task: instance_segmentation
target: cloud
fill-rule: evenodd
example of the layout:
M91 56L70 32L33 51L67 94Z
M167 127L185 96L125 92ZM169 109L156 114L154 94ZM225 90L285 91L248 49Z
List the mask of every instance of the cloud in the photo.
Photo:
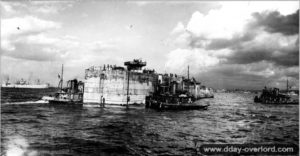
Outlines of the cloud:
M246 64L224 64L210 67L209 70L199 73L192 73L196 78L204 84L211 87L220 88L234 89L238 88L245 89L261 89L263 86L274 87L285 89L287 77L289 80L291 85L295 88L299 88L299 71L298 73L299 68L297 67L279 68L273 64L265 61L262 61L258 63Z
M75 39L71 39L68 37L57 37L55 38L48 35L44 33L39 33L41 34L34 35L22 36L10 41L12 42L9 44L12 45L14 49L6 49L2 48L3 50L3 55L15 58L38 61L61 61L65 59L73 59L78 55L74 55L74 52L72 53L75 49L80 47L80 43Z
M14 50L12 51L4 51L4 55L16 58L31 60L40 61L49 61L60 60L61 58L61 54L63 54L63 52L59 49L57 49L53 47L47 47L47 45L43 44L31 44L29 47L27 43L17 42L19 43L14 43Z
M283 77L292 76L295 81L299 81L299 77L293 72L286 73L284 69L299 69L299 45L298 28L299 24L298 19L299 14L298 7L293 6L290 2L286 3L252 2L247 3L241 2L224 2L220 8L210 10L207 15L197 11L193 13L185 26L182 22L178 23L171 32L175 46L180 47L176 50L169 51L166 63L166 68L174 72L184 73L182 67L189 65L193 68L195 73L199 74L198 78L205 80L210 80L209 76L203 76L206 75L215 76L219 78L231 79L247 85L249 82L260 81L254 84L255 88L267 82L269 78L272 82L281 81ZM226 83L231 84L235 82L226 79Z
M146 1L138 1L132 2L134 1L128 1L130 2L126 2L130 4L132 3L137 5L138 6L142 7L150 4L154 2Z
M66 24L57 21L57 14L61 13L71 7L73 3L68 1L64 2L37 2L35 1L26 3L18 2L7 3L5 2L1 3L1 7L6 7L7 9L3 11L1 25L2 32L1 37L1 49L2 61L5 66L1 73L20 78L29 73L43 73L39 78L56 84L53 79L53 74L56 75L57 69L51 67L64 63L66 68L70 71L68 78L73 78L79 74L83 77L84 73L84 69L92 65L96 65L107 60L112 62L119 59L115 57L116 48L121 42L124 43L125 41L117 41L112 39L98 40L91 42L85 40L80 36L75 36L81 33L73 32L69 33L70 27ZM100 53L104 53L108 54L109 51L109 56L98 55ZM38 67L43 67L43 69L35 69ZM7 68L12 65L15 68ZM68 69L68 67L73 67L72 69Z
M299 66L299 60L298 39L297 35L287 37L280 34L275 34L261 33L261 35L254 40L250 42L240 44L237 46L233 47L233 53L226 58L228 63L232 63L245 64L263 61L263 60L275 63L282 66Z
M109 40L107 41L97 41L90 43L89 43L86 45L88 49L94 52L104 52L116 50L116 48L118 45L118 41L114 40Z
M287 30L283 29L285 28L295 27L295 22L291 22L295 17L296 13L288 15L281 15L277 12L275 17L282 18L287 18L279 20L285 24L278 24L281 25L285 25L284 28L281 27L275 30L284 30L285 33L278 33L267 31L257 25L263 25L260 21L273 21L268 23L274 23L274 16L265 15L264 18L258 22L256 16L252 16L252 13L248 10L244 8L238 8L238 10L246 10L237 16L236 12L232 12L233 7L224 5L220 10L213 10L208 13L210 14L204 15L197 11L192 15L186 27L181 23L179 22L173 30L171 34L178 34L174 41L179 47L190 49L197 49L214 50L231 49L231 55L222 56L223 59L227 59L227 63L234 63L245 64L262 61L264 60L276 63L279 65L288 66L293 66L298 65L299 60L298 58L299 54L298 45L298 30L292 32L297 35L291 35L290 33L291 29ZM257 13L255 14L259 15L261 14Z
M234 33L242 32L243 20L239 20L237 19L241 19L240 15L235 13L234 14L226 11L211 10L208 15L205 15L197 11L193 14L190 20L187 25L186 29L194 34L195 36L208 38L212 39L213 38L231 38ZM232 17L230 18L220 18L222 17Z
M266 31L273 33L281 33L285 35L294 35L299 33L299 11L298 9L295 13L291 14L285 16L280 14L280 12L276 11L271 12L253 13L253 17L255 18L255 22L252 23L252 25L253 29L254 29L261 26L265 28Z
M61 24L53 21L45 20L32 16L26 16L22 18L18 17L10 18L2 20L1 25L2 31L1 36L2 40L1 44L2 54L8 56L25 59L31 59L39 61L54 60L59 58L59 53L61 53L61 50L52 45L59 42L53 38L47 37L46 33L54 29L59 29L61 26Z
M235 34L232 38L228 39L222 38L215 39L211 39L209 43L207 44L206 49L215 49L213 50L228 48L232 48L238 45L239 45L244 42L250 41L255 38L256 34L256 33L252 31L250 31L243 33L239 34ZM197 40L193 42L199 42L199 40Z
M172 30L171 34L175 34L184 32L185 30L185 28L182 22L178 22L177 26Z
M287 68L281 69L281 73L280 74L284 79L288 78L293 79L295 79L299 80L299 68L297 67L291 67ZM299 86L299 83L298 84Z
M64 36L52 37L45 33L41 33L37 34L24 36L19 37L11 42L12 47L4 46L6 48L3 53L4 55L9 56L15 58L30 60L41 61L63 61L70 62L80 60L82 60L82 57L87 57L91 56L90 60L95 59L99 53L105 53L106 56L109 51L111 53L117 51L118 42L113 40L104 41L86 42L80 41L78 37L68 35Z
M192 65L194 69L191 70L191 72L195 70L196 69L198 73L201 70L206 70L207 67L213 66L219 63L221 59L215 58L217 57L212 56L212 53L202 49L176 49L168 54L167 57L167 61L164 68L170 72L176 72L181 74L185 73L186 70L188 65Z
M40 33L48 30L53 29L60 28L61 24L53 21L44 20L33 16L27 16L23 17L17 17L6 19L2 19L1 26L2 31L1 36L2 39L6 39L11 38L17 35L27 35Z
M4 12L11 14L15 12L15 11L12 6L7 3L2 3L1 2L0 7L2 11L1 10L2 14Z
M19 1L5 2L2 1L0 4L1 12L1 17L4 18L9 18L17 16L23 16L24 14L39 15L46 15L46 16L60 13L68 9L69 8L73 7L73 5L74 1L59 1L61 2L55 1L42 1L44 2L38 1L29 1L23 2Z

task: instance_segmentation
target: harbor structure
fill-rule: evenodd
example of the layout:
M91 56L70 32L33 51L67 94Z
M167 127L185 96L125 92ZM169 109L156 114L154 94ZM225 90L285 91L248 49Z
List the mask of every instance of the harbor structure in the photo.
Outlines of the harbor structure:
M134 61L125 62L126 68L114 65L93 66L85 70L84 92L83 101L84 105L101 105L105 104L114 105L141 104L145 104L145 98L149 95L155 91L155 87L157 82L157 75L154 70L142 69L147 63L139 59L132 60Z
M123 64L128 67L127 68L119 66L113 65L93 66L85 70L84 93L83 97L83 101L84 105L89 106L119 105L127 106L133 104L145 104L147 96L158 94L168 95L172 94L173 95L187 94L195 99L205 98L209 97L213 97L213 93L209 89L202 85L193 78L191 79L181 76L174 74L157 74L154 70L142 69L146 66L146 62L144 62L140 59L135 59L132 61L128 61Z

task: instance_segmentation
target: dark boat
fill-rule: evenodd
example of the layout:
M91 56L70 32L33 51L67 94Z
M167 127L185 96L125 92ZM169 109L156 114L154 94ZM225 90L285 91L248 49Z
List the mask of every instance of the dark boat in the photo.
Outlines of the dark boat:
M146 97L146 108L151 108L161 110L182 110L207 109L210 104L202 104L197 101L203 98L213 98L213 94L211 90L204 86L201 86L201 83L197 82L194 78L190 79L189 76L189 65L188 70L187 79L183 77L178 80L177 76L172 74L168 75L158 75L158 82L156 87L154 93L153 93Z
M50 100L49 101L50 104L82 104L83 102L83 92L84 86L83 82L79 81L79 82L75 79L73 80L69 80L67 83L67 87L63 89L62 88L59 92L55 93L54 98Z
M63 67L62 65L62 70L61 77L59 74L60 81L59 83L60 89L61 90L56 93L55 93L54 97L50 98L48 100L50 104L76 104L82 105L83 101L84 85L84 83L80 81L77 81L77 79L67 81L67 87L65 88L63 88Z
M261 95L260 96L256 96L254 97L254 101L255 103L270 104L299 104L299 95L296 94L291 92L287 89L286 93L282 93L278 88L273 88L273 89L265 87L262 91Z

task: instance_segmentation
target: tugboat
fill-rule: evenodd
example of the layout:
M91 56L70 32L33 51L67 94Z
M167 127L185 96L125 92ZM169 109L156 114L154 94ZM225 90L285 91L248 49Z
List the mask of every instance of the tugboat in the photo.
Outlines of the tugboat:
M60 82L59 81L60 90L56 93L55 93L54 97L43 97L43 99L49 101L50 104L71 104L82 105L83 101L84 85L84 83L80 81L77 81L77 79L67 81L67 87L65 88L63 88L63 64L62 66L62 70L61 77L59 74Z
M146 97L146 108L151 108L161 110L182 110L203 109L208 109L209 104L198 103L197 101L203 98L213 98L213 93L207 88L201 85L201 83L196 81L194 78L190 79L189 76L189 65L188 67L188 75L187 79L183 77L174 76L173 74L167 75L168 74L162 75L158 75L158 81L156 89L153 93ZM209 92L211 94L206 94Z
M265 86L263 90L262 89L262 94L259 96L255 96L254 101L255 103L272 104L299 104L299 95L295 94L291 94L291 92L289 92L289 88L288 81L287 82L287 88L286 93L281 93L279 89L278 88L274 88L272 89Z
M59 92L55 93L54 98L49 100L49 103L52 104L82 104L83 102L83 95L84 83L80 81L78 83L77 79L73 79L75 80L69 80L67 83L67 87L60 90Z

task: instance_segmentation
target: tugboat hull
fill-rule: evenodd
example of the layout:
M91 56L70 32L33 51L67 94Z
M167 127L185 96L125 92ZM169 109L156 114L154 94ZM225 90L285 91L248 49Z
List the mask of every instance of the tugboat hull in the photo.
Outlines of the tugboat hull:
M254 102L256 103L269 104L284 105L297 105L299 104L299 100L297 99L291 99L290 97L280 98L277 97L273 98L275 97L269 98L264 98L256 96L255 95Z
M146 108L150 108L160 110L201 110L199 109L207 110L207 109L209 105L204 105L192 104L194 103L190 104L175 104L159 103L151 103L149 104L150 103L146 104Z
M49 100L49 104L60 104L67 105L65 104L74 105L81 105L84 103L81 101L68 101L54 100Z
M294 101L280 102L270 102L258 100L253 101L256 103L268 104L283 105L299 105L299 102L298 101Z
M200 104L198 103L194 100L192 100L192 97L176 97L158 96L148 96L146 99L146 108L150 108L160 110L197 110L201 109L205 110L208 108L209 104Z

